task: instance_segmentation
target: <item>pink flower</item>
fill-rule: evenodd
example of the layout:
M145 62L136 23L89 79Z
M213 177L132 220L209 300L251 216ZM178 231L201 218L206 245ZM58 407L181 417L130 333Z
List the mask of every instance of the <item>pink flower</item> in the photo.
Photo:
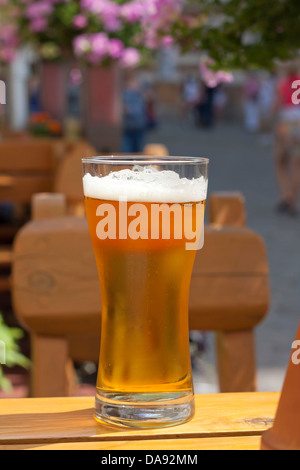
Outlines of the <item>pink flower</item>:
M0 40L5 41L10 41L12 37L16 34L16 29L15 25L11 24L2 24L0 30Z
M48 25L48 23L46 19L41 17L39 18L35 18L31 21L29 26L31 31L34 32L41 32L45 31Z
M228 72L221 70L214 71L209 65L213 66L214 62L211 58L206 58L201 61L199 68L201 74L204 81L209 87L214 88L220 84L221 83L229 83L233 81L233 75L229 72Z
M91 13L95 14L99 14L101 11L101 4L102 0L81 0L80 4L83 9L88 11Z
M112 32L117 31L121 28L121 23L119 17L119 5L113 2L109 1L108 1L103 4L103 7L100 16L101 16L106 30Z
M17 32L16 26L10 23L2 25L0 29L0 61L6 62L6 63L10 62L15 58L16 50L19 44L19 38Z
M118 39L112 39L109 41L108 48L108 52L111 58L115 59L119 59L121 57L124 50L124 45L122 41Z
M88 24L88 19L83 14L79 14L75 16L73 20L73 25L78 29L84 29Z
M104 13L114 15L118 15L119 11L119 6L114 1L108 0L81 0L81 5L82 9L86 10L96 15L101 15Z
M143 8L143 3L139 0L134 0L129 2L122 5L120 9L120 13L123 18L130 23L134 23L139 22L145 13L145 4Z
M118 17L112 16L104 16L103 14L103 21L105 30L109 32L114 32L119 31L121 27L121 23Z
M78 37L74 42L74 48L76 55L84 56L89 62L96 63L108 57L119 60L124 67L135 67L140 61L141 55L137 48L143 46L154 49L160 46L169 47L173 44L173 39L170 34L170 30L176 18L182 14L182 8L185 0L95 0L78 0L82 12L74 18L73 25L79 29L88 26L87 21L92 18L100 23L99 28L101 32ZM126 47L121 40L111 36L110 32L125 31L127 26L130 47ZM139 24L139 30L129 25ZM58 0L38 0L39 2L52 1Z
M121 64L125 67L131 68L137 66L140 61L141 57L140 53L137 49L129 47L123 51L121 58Z
M84 55L85 54L90 51L91 47L91 45L89 37L87 34L83 34L76 37L73 42L73 46L75 54L75 55L80 56Z
M81 5L82 9L99 17L99 18L103 23L106 30L112 32L119 30L121 26L119 15L120 11L120 6L113 1L109 0L81 0Z
M165 45L170 45L170 36L169 32L175 20L182 12L182 7L184 3L184 0L147 0L143 2L144 13L141 19L141 23L144 34L143 44L152 49L156 48L165 41ZM161 39L165 37L166 39Z
M159 45L160 42L159 39L156 29L150 27L146 29L145 30L144 44L150 49L156 49Z
M42 16L46 16L50 15L53 11L53 7L52 3L46 0L42 0L33 3L27 6L26 11L26 17L32 20L34 19L38 19Z
M161 43L163 47L167 48L171 47L174 43L174 38L169 35L162 37Z
M91 50L93 55L97 56L95 57L100 57L106 55L108 51L109 41L108 36L104 33L97 33L90 36Z
M15 57L16 51L14 48L8 46L4 46L1 50L0 48L0 59L4 61L4 62L8 62L8 63L13 61Z

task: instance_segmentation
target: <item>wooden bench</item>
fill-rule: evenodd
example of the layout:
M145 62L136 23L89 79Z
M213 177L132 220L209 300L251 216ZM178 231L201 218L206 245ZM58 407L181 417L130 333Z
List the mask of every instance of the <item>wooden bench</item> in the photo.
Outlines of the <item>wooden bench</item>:
M94 397L69 397L30 399L0 399L0 450L93 450L108 451L113 456L124 456L124 451L152 450L157 451L167 450L166 456L186 456L186 463L200 464L200 456L192 452L199 450L260 450L262 434L271 427L278 405L279 393L251 393L217 394L196 396L196 413L192 420L179 426L156 429L124 429L96 423L93 417ZM130 453L138 459L144 459L146 454L142 453L136 454ZM107 458L109 453L97 454L98 459ZM194 455L198 456L198 461L192 460ZM190 454L191 460L187 460Z
M169 156L169 151L167 147L165 145L157 143L148 143L150 144L146 144L143 150L143 154L147 156L158 156L162 157L165 156Z
M39 192L52 192L54 173L56 165L56 161L59 157L60 146L47 140L43 141L39 140L30 139L25 141L11 140L5 140L0 143L0 202L26 203L30 203L32 195Z
M24 139L20 140L11 138L0 142L0 203L13 203L14 218L19 218L15 215L24 204L30 204L32 195L36 192L51 191L53 184L53 177L55 166L55 161L58 156L55 151L56 146L48 140L42 141L38 139ZM10 287L9 278L7 275L7 267L10 261L11 255L10 243L19 227L19 223L11 223L9 224L1 224L0 231L0 244L4 245L0 247L0 291L9 291Z
M15 139L6 139L0 142L0 202L24 203L31 204L31 198L35 193L54 192L56 178L61 166L66 158L71 158L79 153L81 157L93 155L95 151L84 141L71 141L60 139L47 139L30 138L21 140Z
M61 139L51 139L26 138L22 139L5 139L0 142L0 203L11 203L15 214L23 212L24 207L31 207L32 199L36 194L54 192L58 189L60 193L64 193L63 187L59 185L60 177L67 160L71 160L74 167L74 161L78 161L81 166L81 157L93 155L95 151L84 141L69 141ZM17 224L1 225L0 230L0 271L7 267L7 260L11 260L11 251L10 244L19 228L29 217L26 210L25 215ZM7 291L11 288L5 269L5 275L0 275L0 291ZM65 195L68 212L72 213L75 205L69 196L70 189L67 185ZM69 181L67 174L64 181Z
M100 337L100 318L101 304L99 283L95 262L85 218L69 216L44 219L40 210L41 219L30 222L19 232L14 246L13 261L12 292L14 311L21 324L31 332L33 365L31 396L65 396L71 394L72 361L98 361ZM268 264L264 242L256 233L245 227L216 225L211 223L206 228L204 249L197 254L191 285L189 316L190 314L190 330L215 331L217 338L217 356L220 391L225 392L255 391L256 387L256 371L254 329L267 313L269 304ZM222 207L238 197L241 203L239 208L244 209L242 196L222 195L218 204Z
M83 148L79 146L66 158L60 164L55 176L54 187L54 192L64 194L66 197L66 201L69 209L68 213L79 216L83 216L85 214L82 181L82 160L83 156L96 156L95 150L91 147ZM143 154L151 156L155 155L168 156L168 150L164 145L158 144L147 144L143 150Z
M9 291L10 287L10 280L7 274L7 269L8 271L10 267L12 262L12 251L5 246L0 246L0 292L5 292Z

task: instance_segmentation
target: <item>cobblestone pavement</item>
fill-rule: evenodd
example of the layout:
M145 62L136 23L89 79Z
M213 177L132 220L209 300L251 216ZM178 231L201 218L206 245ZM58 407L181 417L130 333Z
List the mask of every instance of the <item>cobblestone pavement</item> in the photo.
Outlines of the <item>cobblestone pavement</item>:
M262 236L266 244L270 269L271 303L268 315L256 330L256 342L259 391L277 391L281 389L293 342L299 322L300 310L300 216L295 218L279 215L275 211L278 196L273 166L271 141L260 136L246 134L241 125L225 123L217 125L212 131L196 128L185 120L177 121L163 121L158 129L148 135L148 141L164 143L168 148L171 155L187 155L206 156L210 158L210 170L209 191L237 190L245 194L248 226ZM200 358L195 369L195 387L198 392L212 392L217 391L214 357L214 337L209 332L206 336L208 347L204 357Z

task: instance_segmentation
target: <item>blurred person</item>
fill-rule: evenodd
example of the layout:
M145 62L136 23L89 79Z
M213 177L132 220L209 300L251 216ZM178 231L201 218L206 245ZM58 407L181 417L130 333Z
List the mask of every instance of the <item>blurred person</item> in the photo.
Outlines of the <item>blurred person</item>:
M194 77L188 76L185 80L183 84L183 97L185 105L185 113L189 119L194 119L194 113L197 105L198 105L201 94L201 90L199 81Z
M14 205L9 202L4 202L0 201L0 225L9 223L12 221L13 215L13 206ZM6 118L6 114L5 109L6 105L0 102L0 139L1 141L5 132ZM0 80L4 81L4 77L0 76Z
M258 99L260 87L260 83L256 73L252 71L248 75L245 82L244 91L244 125L247 132L254 133L258 132L260 122L259 117L259 112Z
M156 103L157 99L155 91L152 85L148 83L145 87L144 96L145 96L146 106L147 130L152 130L156 129L158 124L156 108Z
M68 115L78 119L80 116L81 107L80 104L80 87L82 83L82 74L81 70L77 67L72 67L69 74L68 85Z
M213 99L213 103L214 115L217 122L222 122L224 117L224 112L228 101L228 97L223 85L221 84L216 87L215 93Z
M28 84L28 91L29 109L29 113L32 114L40 113L42 111L41 100L41 88L40 77L37 71L33 65L32 70L32 72L29 79Z
M210 86L204 82L203 87L200 99L197 106L197 111L200 125L206 128L211 128L214 124L214 106L216 90L216 86Z
M139 82L135 76L130 76L127 80L123 93L123 130L122 153L141 153L145 144L145 137L147 122L147 118L146 101Z
M82 83L82 72L76 65L71 67L68 78L67 110L66 115L64 119L64 134L67 139L74 140L78 139L82 134L82 126L80 121L81 109L81 103L80 90Z
M277 206L278 212L285 212L293 216L298 215L298 199L300 187L300 105L293 104L293 94L295 91L292 86L295 81L300 80L300 75L296 66L291 65L286 76L278 82L275 106L275 111L277 118L277 123L275 133L275 168L280 196L280 200Z
M0 141L3 137L2 133L3 134L5 130L5 105L4 105L0 103Z
M260 118L260 130L262 133L264 138L263 142L269 143L269 135L271 138L272 134L274 125L274 118L273 107L275 98L276 90L277 79L275 73L272 73L265 76L262 81L259 92L258 99Z

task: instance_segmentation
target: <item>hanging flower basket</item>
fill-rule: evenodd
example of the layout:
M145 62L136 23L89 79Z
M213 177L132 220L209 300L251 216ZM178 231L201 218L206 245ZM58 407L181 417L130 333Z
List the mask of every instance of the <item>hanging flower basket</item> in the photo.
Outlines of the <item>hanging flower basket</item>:
M67 114L67 101L70 66L70 62L75 60L83 72L82 93L82 125L85 136L101 151L118 149L122 114L120 108L120 74L122 69L134 68L146 62L157 48L162 46L169 47L173 41L170 32L174 23L180 16L185 0L0 0L1 11L6 11L4 26L0 28L0 60L8 62L13 60L14 52L21 46L29 44L36 50L41 60L42 89L41 94L42 109L62 123Z
M56 60L63 58L66 53L93 65L108 65L112 62L117 62L125 67L131 67L143 62L150 52L163 45L170 45L172 41L170 30L182 11L184 0L34 0L0 0L1 9L6 11L5 20L6 28L10 27L10 31L5 31L5 44L1 44L0 34L0 56L4 60L12 60L13 50L20 45L29 44L33 45L43 59Z

